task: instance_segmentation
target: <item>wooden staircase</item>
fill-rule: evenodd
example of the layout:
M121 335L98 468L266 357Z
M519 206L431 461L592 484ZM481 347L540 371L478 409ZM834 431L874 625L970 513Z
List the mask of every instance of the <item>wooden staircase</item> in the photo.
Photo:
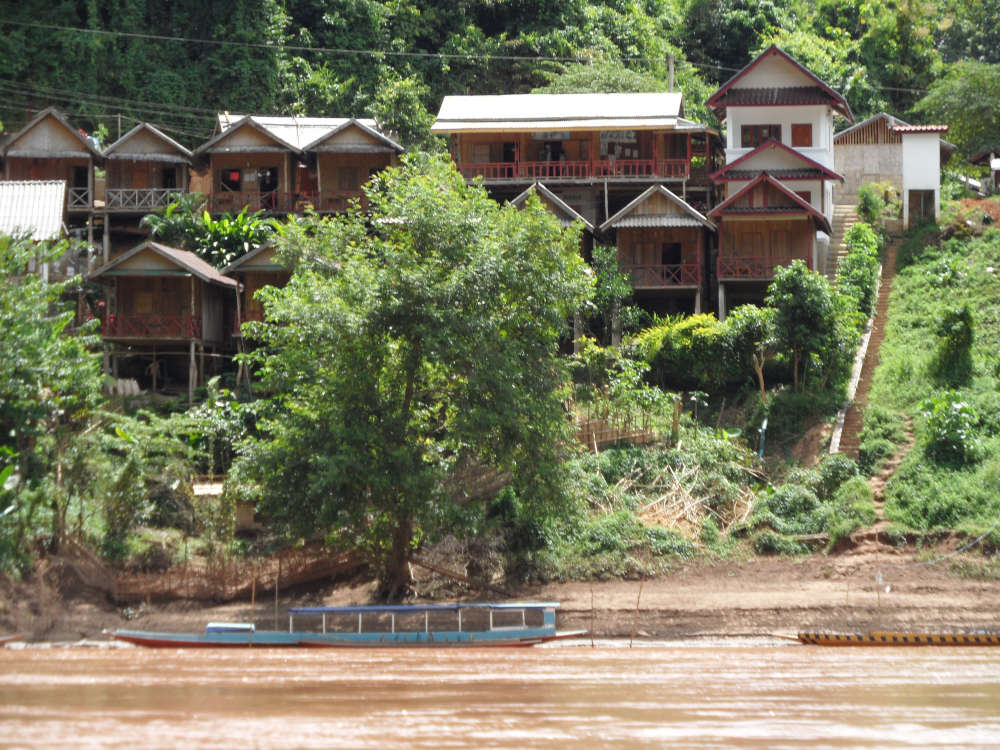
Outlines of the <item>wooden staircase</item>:
M839 448L840 452L853 458L858 457L863 416L863 411L868 401L868 396L872 383L874 371L878 363L880 347L885 335L888 303L896 270L896 256L901 240L893 239L887 247L884 255L881 284L876 302L876 308L868 347L854 399L847 410Z
M847 251L844 239L847 232L859 219L855 204L835 204L834 209L832 226L833 234L830 239L830 248L826 270L827 277L831 284L835 284L839 261L846 255Z

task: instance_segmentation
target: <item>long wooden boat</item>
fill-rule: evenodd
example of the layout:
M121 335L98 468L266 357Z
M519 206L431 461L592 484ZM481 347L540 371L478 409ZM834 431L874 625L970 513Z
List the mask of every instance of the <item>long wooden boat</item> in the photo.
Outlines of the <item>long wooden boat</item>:
M204 633L181 633L146 631L120 629L104 632L111 638L140 646L158 648L231 648L264 647L299 647L299 633L280 631L259 631L251 623L207 623Z
M847 647L883 647L900 646L915 647L922 646L955 647L1000 646L1000 633L923 633L901 632L872 632L865 634L852 634L805 632L799 632L796 637L801 643L809 645Z
M556 631L555 611L559 604L552 602L532 603L475 603L295 608L289 611L297 615L319 615L322 619L322 632L302 635L300 643L305 646L316 648L397 647L529 647L551 641L584 636L587 631ZM331 624L338 626L335 630L328 629Z
M8 643L22 640L27 636L23 633L14 633L16 634L0 635L0 646Z
M120 629L104 633L110 637L140 646L157 648L338 647L442 647L465 646L490 647L527 647L554 640L584 636L586 631L556 631L555 619L556 602L534 603L482 603L290 608L288 631L258 630L250 623L208 623L204 633L175 633ZM298 630L295 626L295 617L313 619L313 630Z

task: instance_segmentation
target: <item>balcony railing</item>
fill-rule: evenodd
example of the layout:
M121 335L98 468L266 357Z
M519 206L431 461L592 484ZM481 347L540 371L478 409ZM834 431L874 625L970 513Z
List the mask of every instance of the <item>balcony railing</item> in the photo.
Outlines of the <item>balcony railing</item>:
M595 161L529 161L507 162L460 162L458 168L466 179L481 177L487 181L521 181L554 180L607 179L686 179L690 177L690 163L685 159L610 159Z
M198 316L140 315L109 314L103 321L102 335L106 337L125 338L200 338L202 330L202 318Z
M765 257L743 256L719 256L717 266L717 274L719 279L768 279L773 278L776 267L789 265L798 256L771 256Z
M641 265L626 266L624 270L630 274L633 288L664 288L674 286L700 286L702 277L700 264L695 263L687 264Z
M90 188L84 187L69 187L67 190L67 207L69 210L80 209L84 209L88 210L92 207L91 192Z
M154 210L162 208L168 205L173 197L183 192L176 188L107 188L105 192L107 210Z

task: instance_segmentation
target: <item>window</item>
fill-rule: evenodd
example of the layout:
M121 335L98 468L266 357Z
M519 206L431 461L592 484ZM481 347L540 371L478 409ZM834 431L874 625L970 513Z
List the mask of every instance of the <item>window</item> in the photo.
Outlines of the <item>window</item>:
M741 127L741 147L746 148L754 148L768 141L781 141L781 126L778 124L767 124L765 125L745 125Z
M811 204L811 191L796 191L796 195L807 203Z
M338 168L338 190L356 190L360 188L359 171L358 166L343 166Z
M163 167L162 172L162 188L167 189L173 189L177 188L177 167Z
M223 190L233 191L237 192L241 190L241 171L237 169L223 169L220 174L220 183Z
M812 147L813 143L812 130L812 125L808 123L803 124L795 124L791 125L792 143L792 147Z
M661 252L661 263L664 265L678 265L682 263L682 247L681 243L671 242L673 243L662 243Z

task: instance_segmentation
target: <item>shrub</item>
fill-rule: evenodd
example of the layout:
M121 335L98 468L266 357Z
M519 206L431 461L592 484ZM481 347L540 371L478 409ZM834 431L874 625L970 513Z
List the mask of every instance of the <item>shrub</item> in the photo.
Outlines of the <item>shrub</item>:
M881 191L874 185L866 184L859 187L858 192L858 212L865 222L870 224L874 223L881 218L882 213L885 208L885 201Z
M839 263L837 273L837 291L849 299L853 310L857 310L865 319L870 316L874 308L876 284L878 276L880 244L879 238L869 225L862 222L854 225L848 230L845 239L848 249L846 256Z
M941 395L925 399L921 404L925 421L923 427L924 444L927 455L939 463L960 465L975 461L978 445L974 430L978 422L978 417L974 409L954 391L947 391Z
M825 522L825 529L829 536L828 546L832 547L841 539L847 536L857 529L871 526L878 518L874 507L872 491L864 479L856 475L846 480L837 490L828 506Z
M857 462L844 454L835 454L825 457L819 466L819 481L817 491L818 496L823 500L833 496L845 481L858 476L859 471Z
M730 368L731 359L727 351L727 340L722 326L713 315L700 314L689 316L678 316L661 320L658 325L641 332L633 341L632 346L635 356L651 365L655 382L666 388L715 390L731 377Z
M770 554L793 555L807 554L810 550L805 544L790 539L772 531L765 530L754 538L753 545L755 551L759 554Z
M937 327L938 339L931 362L932 375L941 383L953 387L960 386L968 382L972 374L972 348L974 340L974 320L969 306L966 302L961 307L944 311Z
M872 475L881 461L893 455L896 449L896 444L886 438L876 437L862 441L859 447L859 468L865 475Z

